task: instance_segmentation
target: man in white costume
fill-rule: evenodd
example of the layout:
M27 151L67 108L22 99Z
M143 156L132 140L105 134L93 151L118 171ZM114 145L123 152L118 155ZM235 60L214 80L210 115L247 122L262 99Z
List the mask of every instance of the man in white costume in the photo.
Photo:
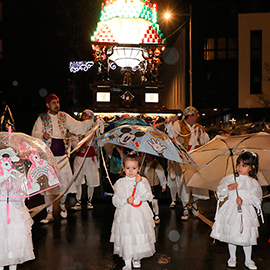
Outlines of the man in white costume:
M76 135L83 134L91 128L93 124L93 120L89 120L82 122L76 120L67 113L60 111L60 107L59 98L55 94L51 94L46 97L46 104L48 111L39 116L34 125L32 132L32 136L39 138L45 142L49 146L53 153L60 169L59 175L61 186L50 190L44 193L44 199L46 204L52 204L47 209L47 217L40 222L43 223L47 223L53 220L53 200L55 195L59 195L66 188L72 177L72 173L68 156L66 155L67 135L68 130ZM65 204L67 193L76 193L76 189L74 183L73 183L68 192L63 195L60 200L60 214L62 218L67 218L67 213Z
M198 199L208 199L209 197L208 190L187 187L181 168L179 163L173 162L170 161L168 171L168 181L171 192L172 198L171 208L175 207L176 196L177 190L183 205L183 214L181 218L183 220L187 220L189 216L189 210L190 208L194 216L198 216L199 212L197 207L197 203ZM205 132L203 127L196 122L200 116L197 109L194 107L190 106L184 109L182 120L178 120L173 123L173 136L178 142L182 144L187 151L190 151L195 149L206 143L210 140L208 134ZM189 204L190 197L190 193L192 193L193 198L191 206Z
M78 169L82 162L84 162L78 175L75 183L77 191L76 198L76 204L70 208L76 210L82 210L82 204L81 200L82 194L82 184L87 184L87 192L88 198L87 205L87 209L93 209L92 200L94 192L94 188L99 186L100 184L99 164L99 160L97 154L95 150L94 143L90 144L91 140L84 143L76 152L76 156L74 160L73 167L74 172ZM86 109L82 112L80 119L81 121L85 121L90 119L94 119L95 116L92 110ZM79 136L72 140L72 146L74 146L84 137Z

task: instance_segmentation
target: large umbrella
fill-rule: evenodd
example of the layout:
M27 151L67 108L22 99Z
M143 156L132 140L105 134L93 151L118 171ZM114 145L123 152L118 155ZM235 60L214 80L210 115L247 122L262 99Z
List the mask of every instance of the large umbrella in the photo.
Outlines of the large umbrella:
M105 143L110 143L125 147L139 152L146 153L156 156L158 156L178 162L192 166L198 167L194 161L190 156L183 146L175 140L169 138L168 135L162 132L156 128L152 126L137 126L125 125L123 126L119 126L113 129L101 136L97 138L98 142L100 146ZM136 185L135 185L132 195L133 197L136 190ZM141 206L141 202L137 205L131 204L135 207Z
M270 156L270 134L261 132L258 133L234 136L223 136L219 135L206 144L197 149L190 152L190 154L200 168L200 170L190 166L184 166L185 176L188 183L188 186L200 188L216 191L218 184L223 177L234 172L233 167L239 154L244 150L257 153L259 157L259 167L258 178L261 186L265 186L270 184L270 168L269 164Z
M107 132L101 136L97 138L98 144L102 145L105 143L110 143L121 146L140 152L147 153L152 155L161 157L178 162L184 164L189 164L187 165L198 167L192 157L188 153L182 145L175 140L168 137L168 135L162 132L156 128L152 126L125 125L123 126L119 126Z
M9 204L9 198L24 198L29 197L60 185L58 178L58 167L54 157L50 149L41 140L22 133L13 133L9 132L0 132L0 197L6 197ZM8 204L7 205L7 214L8 212Z
M263 122L258 122L251 124L249 128L248 129L249 133L262 132L260 131L270 133L270 124L269 122L261 121Z
M113 122L108 126L105 128L105 132L106 132L116 127L126 125L133 125L146 126L151 126L147 122L142 119L135 117L127 117Z

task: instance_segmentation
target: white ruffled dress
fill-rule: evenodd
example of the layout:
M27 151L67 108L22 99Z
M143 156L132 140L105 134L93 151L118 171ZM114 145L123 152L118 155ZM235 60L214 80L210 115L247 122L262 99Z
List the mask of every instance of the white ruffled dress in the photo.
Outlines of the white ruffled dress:
M143 258L152 256L155 252L155 241L156 241L154 228L155 226L153 219L153 214L147 202L148 201L152 201L153 197L149 183L146 178L142 177L142 181L137 184L137 188L134 196L135 198L134 203L137 204L142 200L142 205L138 207L134 207L130 204L127 203L127 198L131 196L135 185L135 178L130 178L126 176L126 177L120 179L114 184L115 192L113 199L113 203L116 209L112 226L110 242L114 242L114 254L117 254L125 260L133 259L135 260L139 260Z
M7 223L7 199L1 196L0 201L0 262L0 266L4 266L16 264L20 264L26 261L31 260L35 258L33 250L32 236L31 229L33 222L26 207L24 203L24 199L14 199L10 198L9 206L9 210L10 224Z
M244 246L257 245L258 232L259 222L255 207L260 214L261 212L262 190L257 180L245 175L240 175L236 177L236 181L238 184L238 192L243 201L242 205L242 213L238 213L236 199L237 197L236 190L228 190L228 185L229 185L235 182L233 174L227 176L222 179L217 189L217 195L219 200L216 212L215 221L210 236L220 241L236 245ZM225 201L223 205L219 208L219 203ZM242 233L240 232L242 227Z

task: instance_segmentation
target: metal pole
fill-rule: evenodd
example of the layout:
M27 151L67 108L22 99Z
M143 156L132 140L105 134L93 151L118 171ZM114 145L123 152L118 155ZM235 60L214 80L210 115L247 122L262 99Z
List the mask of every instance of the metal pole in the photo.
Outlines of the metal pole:
M190 83L189 87L190 101L190 105L191 107L193 103L193 99L192 78L192 5L190 5L189 23L189 75Z

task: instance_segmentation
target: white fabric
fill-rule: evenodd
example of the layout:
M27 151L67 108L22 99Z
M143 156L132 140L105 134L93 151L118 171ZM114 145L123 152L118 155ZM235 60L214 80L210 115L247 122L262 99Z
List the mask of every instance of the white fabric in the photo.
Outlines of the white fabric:
M114 242L114 254L117 254L125 260L133 259L135 260L139 260L143 258L152 256L155 252L155 233L154 229L155 225L153 219L153 214L147 202L148 201L152 201L153 197L150 186L146 178L142 177L142 181L138 183L135 195L134 194L135 199L134 203L137 204L141 201L143 202L141 206L135 207L127 203L127 199L132 195L135 183L135 177L133 178L124 177L118 180L114 185L115 191L113 198L113 203L116 208L113 224L112 226L110 242Z
M89 130L92 126L93 124L93 120L87 120L82 122L78 121L73 118L68 114L64 114L66 115L66 121L67 129L72 133L76 135L79 135L84 133ZM44 141L45 141L43 137L43 124L41 118L42 117L38 117L34 125L32 132L32 136L39 138ZM51 119L52 123L53 129L52 137L62 138L63 136L60 129L58 125L58 122L57 115L54 115L50 114Z
M245 261L248 262L246 261L251 261L252 250L252 246L244 246L243 248L245 255Z
M168 172L167 181L168 179L168 184L169 188L175 187L178 189L180 189L182 183L183 177L182 170L180 166L177 162L171 161L169 159L168 163L168 167L167 168Z
M127 266L131 268L131 259L127 260L125 260L125 266Z
M72 177L72 172L68 157L65 155L63 156L56 156L55 158L60 169L59 176L59 180L61 184L61 186L59 186L44 192L46 194L50 194L57 195L61 193L66 187L69 183ZM76 188L74 182L73 183L67 193L76 193Z
M0 253L0 266L20 264L26 261L31 260L35 258L33 251L33 247L31 229L33 222L24 203L24 200L22 199L15 202L10 199L9 206L9 210L10 224L7 223L7 213L6 209L7 205L7 201L1 200L0 203Z
M222 206L217 208L214 225L210 236L223 242L231 243L231 244L244 246L255 245L257 244L259 222L254 206L259 210L260 208L262 197L262 190L257 180L254 179L248 176L242 175L236 178L238 185L238 192L243 201L242 207L243 227L243 232L240 234L241 218L241 214L237 212L236 194L236 190L228 190L228 185L234 183L234 175L228 175L222 179L217 189L217 194L219 201L223 201L226 197L228 198Z
M153 199L152 204L153 211L154 215L159 215L159 211L158 200L157 199Z
M187 187L184 179L182 170L179 163L170 161L168 171L169 169L168 178L168 185L170 188L176 186L178 189L178 193L180 197L182 202L184 205L189 202L190 191L194 197L205 200L209 199L209 194L208 190L196 188ZM189 143L191 147L190 151L194 149L199 145L197 138L199 138L202 146L210 140L210 138L206 132L199 132L198 128L194 133L195 124L191 126L185 121L187 125L191 131L191 137ZM174 139L178 139L177 138L180 132L181 135L181 130L180 125L178 121L173 123L174 133ZM176 193L175 196L172 197L176 197Z
M165 129L167 133L169 136L169 137L173 138L174 136L174 131L173 124L171 123L164 123L165 127Z
M209 136L206 132L202 132L197 129L194 132L195 126L195 124L191 126L184 120L191 132L191 136L190 139L189 144L191 147L190 151L195 149L195 147L199 145L197 138L198 139L199 137L200 143L202 145L206 144L210 140ZM180 125L178 121L177 121L173 123L174 131L174 139L175 139L179 136L179 132L181 135L181 130Z
M177 197L175 196L177 192L181 200L184 205L188 203L189 201L191 191L193 196L193 197L197 197L199 199L205 200L209 199L209 194L208 190L204 189L197 188L187 187L181 167L179 163L173 161L169 161L168 174L167 179L169 188L173 190L170 191L176 193L171 195L172 199Z
M85 183L85 176L88 187L98 187L100 184L99 165L98 161L96 156L94 157L94 161L93 163L92 157L86 157L83 165L75 181L76 185L80 185ZM76 156L74 160L73 168L75 172L76 171L78 167L79 167L84 158L82 157Z
M72 177L72 173L68 157L66 155L62 156L55 157L57 162L60 169L60 172L59 172L61 187L57 187L45 192L45 194L53 194L57 195L61 193L65 188L70 181ZM81 122L74 119L70 115L66 114L66 121L67 129L71 132L77 135L84 133L92 127L94 121L90 120ZM39 138L44 141L43 134L43 124L41 118L39 116L34 125L32 132L32 136ZM51 137L63 137L60 129L58 123L57 115L50 114L51 119L53 128ZM74 182L67 193L76 193L76 188Z
M236 259L236 254L237 246L229 243L228 246L230 257L231 260L235 261Z
M162 188L166 188L166 182L167 184L165 173L163 167L159 164L158 163L155 169L155 173L157 174L160 184L160 185ZM144 174L146 176L148 171L151 166L151 164L155 161L153 160L150 162L146 162L146 164Z
M172 202L175 202L176 200L177 189L176 186L172 186L174 187L170 187L170 191L171 197Z

